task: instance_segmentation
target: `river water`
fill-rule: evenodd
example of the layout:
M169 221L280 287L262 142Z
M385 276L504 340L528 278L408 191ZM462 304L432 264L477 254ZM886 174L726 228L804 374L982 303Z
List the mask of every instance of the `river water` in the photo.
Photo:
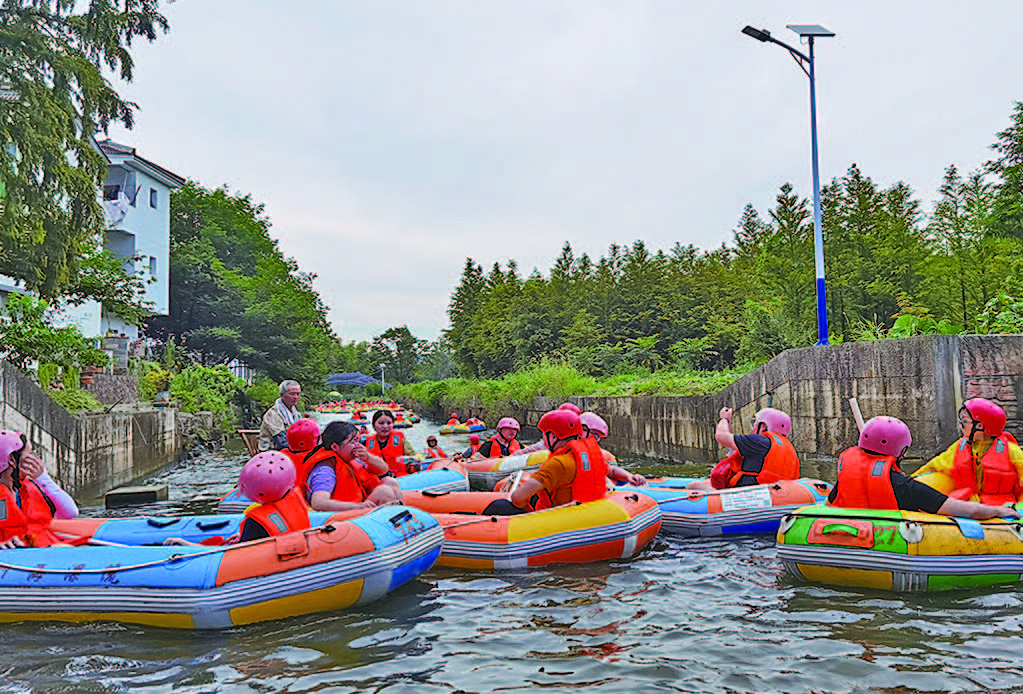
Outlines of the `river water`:
M1015 587L922 596L840 590L791 584L783 577L772 537L697 540L660 535L637 559L494 575L436 568L377 603L340 613L321 614L214 633L189 632L107 623L80 625L23 623L3 626L4 646L0 651L0 692L237 692L631 692L1023 692L1022 600ZM131 509L131 515L211 512L215 498L231 489L244 458L239 451L202 455L149 479L170 486L169 502ZM421 424L406 432L419 449L433 425ZM108 515L100 506L83 507L83 515ZM663 471L673 474L699 473L674 467Z

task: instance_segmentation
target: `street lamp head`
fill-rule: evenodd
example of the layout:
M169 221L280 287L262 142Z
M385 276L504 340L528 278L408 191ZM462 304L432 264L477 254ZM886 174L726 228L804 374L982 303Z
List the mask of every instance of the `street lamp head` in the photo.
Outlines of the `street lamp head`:
M770 32L765 29L757 29L747 24L742 30L742 33L762 42L766 42L771 40Z
M791 30L796 33L801 37L834 37L836 34L819 25L785 25Z

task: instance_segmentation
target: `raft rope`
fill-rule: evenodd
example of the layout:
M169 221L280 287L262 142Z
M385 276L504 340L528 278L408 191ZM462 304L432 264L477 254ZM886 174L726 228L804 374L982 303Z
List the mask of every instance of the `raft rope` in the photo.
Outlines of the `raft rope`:
M823 515L797 514L787 514L787 518L800 519L826 519L840 522L844 521L865 520L890 522L894 521L922 525L955 525L955 517L949 516L943 516L948 520L911 519L899 516L890 517L880 516L869 516L863 515L847 516L827 514ZM984 525L983 528L994 529L1010 529L1009 526L1023 524L1023 518L1010 519L1006 518L993 518L988 520L1000 520L1005 522L1001 524Z
M695 489L689 490L687 494L680 496L663 499L654 499L660 504L677 501L686 500L699 500L705 496L738 494L752 490L754 487L751 486L747 487L739 487L720 490L709 490ZM777 483L769 485L770 489L777 490L781 490L781 485ZM811 484L823 491L822 485L826 483L821 482ZM668 488L648 487L650 489L666 489Z
M202 557L208 555L222 553L239 545L223 545L198 552L186 554L174 554L160 559L129 565L90 569L71 569L40 567L41 566L29 567L11 564L0 561L0 569L45 574L108 574L151 567ZM332 525L328 524L323 526L302 530L304 536L313 533L331 533L337 529ZM276 537L269 537L244 543L248 546L274 541ZM113 545L117 546L132 547L131 545Z

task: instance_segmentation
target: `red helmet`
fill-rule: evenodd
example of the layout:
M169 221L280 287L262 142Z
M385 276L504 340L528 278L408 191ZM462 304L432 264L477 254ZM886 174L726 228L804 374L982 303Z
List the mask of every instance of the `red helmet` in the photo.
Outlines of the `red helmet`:
M787 437L791 431L792 424L789 415L782 411L771 407L767 407L760 410L756 413L753 424L753 431L756 432L758 423L765 423L767 431L775 432Z
M470 444L476 444L480 443L480 437L478 434L472 433L474 434L470 434L469 439Z
M861 448L900 459L912 442L911 433L907 425L899 419L887 416L877 416L867 421L861 431L858 444Z
M519 422L513 417L503 417L498 423L496 428L499 430L503 428L511 428L519 432L521 429Z
M456 418L457 420L458 416L457 413L452 413L448 416L451 418Z
M992 437L997 437L1003 432L1007 421L1006 413L1001 407L987 399L979 398L974 398L964 402L963 407L969 414L974 421L982 425L985 434Z
M585 412L580 415L581 423L584 429L597 433L600 437L605 437L609 435L609 428L605 420L598 415L592 412Z
M318 423L312 419L304 418L296 421L288 428L286 432L288 447L292 452L305 452L310 451L315 447L320 434L320 429Z
M11 454L22 449L25 446L20 433L10 430L0 430L0 473L10 465L10 460Z
M583 431L580 416L566 409L559 409L544 414L540 419L537 426L545 438L550 434L559 440L582 435Z
M578 415L580 415L582 411L578 406L573 403L569 402L565 402L557 409L570 411Z

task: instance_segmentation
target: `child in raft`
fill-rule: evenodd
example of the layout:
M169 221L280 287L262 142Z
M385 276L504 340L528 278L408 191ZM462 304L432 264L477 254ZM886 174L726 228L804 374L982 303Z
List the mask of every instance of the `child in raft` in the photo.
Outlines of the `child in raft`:
M61 539L49 530L50 523L54 518L69 519L77 517L78 509L73 499L50 478L40 458L34 454L30 443L23 433L10 430L0 430L0 549L10 549L27 546L43 547L61 543Z
M828 505L847 508L918 511L983 520L999 517L1013 519L1021 517L1016 510L1006 506L989 505L952 498L902 473L897 466L913 441L908 426L896 417L878 416L865 423L857 445L844 451L839 458L838 479L828 498Z
M948 494L954 498L997 505L1016 502L1023 491L1023 452L1013 436L1005 430L1007 419L1005 411L995 403L982 398L972 398L964 403L958 414L963 435L947 449L912 474L915 478L930 473L939 473L950 478L955 489Z
M753 424L753 433L746 435L733 434L731 428L733 409L725 407L720 410L718 423L715 430L715 439L719 445L731 449L731 453L713 468L708 481L696 481L689 484L686 488L709 490L769 484L781 480L798 479L800 472L799 458L788 438L792 427L791 419L787 413L771 407L763 408L756 413Z
M424 457L428 459L437 459L446 458L447 454L439 446L437 436L430 434L426 440L426 448L424 452Z

